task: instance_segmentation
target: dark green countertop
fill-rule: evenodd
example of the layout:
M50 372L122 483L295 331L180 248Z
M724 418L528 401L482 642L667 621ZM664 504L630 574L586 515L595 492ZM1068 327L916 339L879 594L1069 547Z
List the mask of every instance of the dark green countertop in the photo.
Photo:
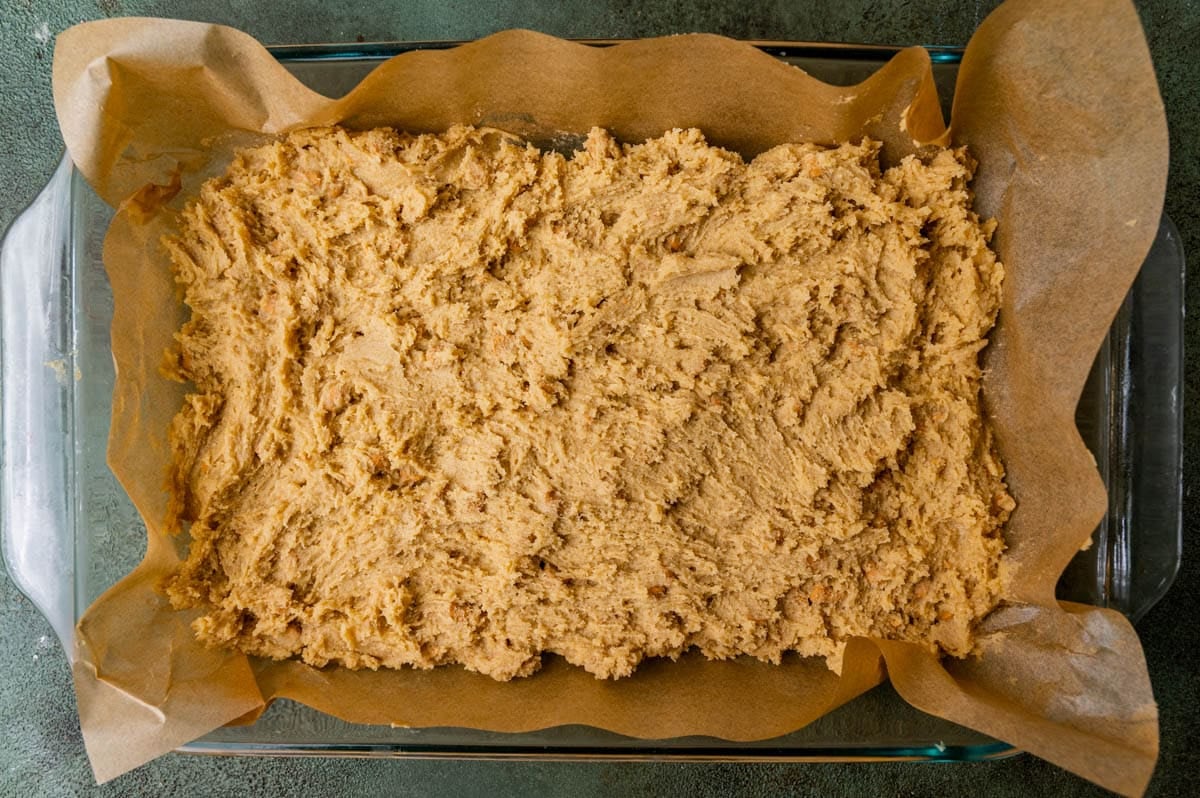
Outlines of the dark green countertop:
M82 746L67 662L48 624L0 571L0 796L231 794L396 795L617 794L753 795L808 794L835 795L1099 795L1101 790L1029 755L980 764L610 764L227 758L168 755L100 788L95 786ZM489 0L359 0L354 3L300 0L285 3L247 0L3 0L0 4L0 200L0 230L5 228L51 176L62 147L50 101L50 65L55 34L78 21L120 15L179 17L225 23L245 30L266 43L372 40L471 39L509 27L526 27L565 37L610 38L702 31L742 38L962 45L997 1L873 0L761 0L757 2L630 0L496 3ZM1193 407L1187 410L1184 565L1171 592L1138 624L1161 714L1162 753L1149 795L1194 795L1200 768L1196 652L1200 650L1200 568L1192 546L1198 532L1192 494L1200 484L1194 459L1200 426ZM1171 128L1172 158L1166 210L1179 226L1189 258L1186 393L1193 397L1200 383L1196 265L1200 262L1200 7L1194 0L1143 0L1137 3L1156 66Z

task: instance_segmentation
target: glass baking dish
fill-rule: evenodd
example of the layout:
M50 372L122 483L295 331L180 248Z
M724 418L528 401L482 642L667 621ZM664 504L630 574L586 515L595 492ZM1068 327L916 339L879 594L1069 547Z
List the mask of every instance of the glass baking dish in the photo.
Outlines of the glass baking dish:
M137 564L145 551L145 527L105 463L114 373L108 342L113 300L101 260L103 237L112 214L65 157L49 184L7 232L0 255L0 349L3 477L0 481L0 520L4 557L12 579L48 619L69 652L75 622L94 599ZM1077 425L1094 454L1109 492L1110 505L1089 549L1078 553L1058 587L1061 598L1119 609L1136 620L1167 590L1178 568L1181 548L1182 332L1184 261L1177 231L1164 216L1154 246L1098 354L1077 410ZM457 728L402 728L349 724L290 701L278 701L253 724L221 728L179 749L210 754L797 761L806 760L979 760L1014 754L1012 746L909 708L886 683L795 733L760 742L736 743L710 738L634 739L583 726L565 726L516 735ZM452 47L452 43L276 46L272 53L303 82L327 96L341 96L382 60L405 50ZM889 47L758 42L758 47L831 83L852 84L864 79L897 51ZM929 48L947 113L962 50Z

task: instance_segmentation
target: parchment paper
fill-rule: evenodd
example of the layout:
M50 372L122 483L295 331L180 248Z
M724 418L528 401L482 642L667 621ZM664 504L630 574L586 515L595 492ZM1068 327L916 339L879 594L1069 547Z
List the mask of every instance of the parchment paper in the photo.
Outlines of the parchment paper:
M1157 716L1141 648L1130 624L1118 613L1054 601L1056 578L1095 527L1107 504L1099 475L1074 426L1074 407L1096 349L1153 239L1161 211L1168 159L1164 112L1136 12L1126 0L1085 0L1068 4L1011 0L988 18L970 42L956 90L950 138L969 145L981 164L975 183L978 211L999 221L995 244L1008 272L1000 320L986 355L985 397L1019 507L1006 532L1014 577L1004 605L983 622L980 658L942 662L912 645L862 639L851 642L840 677L819 662L792 658L776 668L748 660L714 663L695 656L645 663L631 679L605 683L552 657L535 677L502 685L459 668L366 672L261 661L200 647L187 626L193 615L174 612L152 586L178 560L180 543L164 535L167 424L180 405L183 389L159 376L158 366L183 313L159 239L186 195L224 163L236 142L301 126L332 123L437 131L457 122L496 126L551 143L599 124L634 142L678 126L699 126L713 142L750 156L784 140L882 139L888 162L946 135L925 50L904 50L867 82L847 89L828 86L745 45L706 34L593 48L523 31L504 32L452 50L410 53L385 62L344 99L328 100L299 85L254 39L226 27L151 19L116 19L78 25L59 36L54 60L54 93L61 129L74 161L104 199L118 208L103 252L116 303L111 342L117 370L108 461L146 521L149 537L146 561L91 606L79 623L73 665L84 739L98 780L107 780L224 723L254 718L273 697L288 697L350 721L524 731L577 722L645 738L701 734L736 740L764 739L794 730L876 685L887 672L901 696L923 710L1003 739L1120 793L1142 793L1157 759Z

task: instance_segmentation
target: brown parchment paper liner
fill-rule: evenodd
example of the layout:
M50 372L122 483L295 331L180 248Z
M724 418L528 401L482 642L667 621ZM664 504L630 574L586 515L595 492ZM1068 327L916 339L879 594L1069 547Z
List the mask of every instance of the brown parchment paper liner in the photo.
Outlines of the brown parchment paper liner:
M1004 605L983 622L979 658L943 662L908 644L861 639L851 642L840 677L819 662L790 658L777 668L744 659L718 663L687 655L678 662L647 661L631 679L605 683L552 657L535 677L504 684L458 669L361 672L255 660L198 646L188 627L191 614L173 612L152 585L179 560L178 542L164 535L166 431L184 392L157 372L183 314L159 240L184 197L224 163L233 144L300 126L337 123L435 132L457 122L497 126L550 144L602 124L624 140L640 140L676 126L699 126L714 143L751 155L787 140L839 141L869 136L882 140L889 162L946 135L925 50L904 50L864 84L830 87L743 44L703 34L593 48L523 31L505 32L453 50L406 53L380 66L347 96L334 102L302 87L253 38L225 27L163 20L115 19L78 25L58 37L53 87L60 125L72 158L104 199L118 208L103 252L116 303L111 342L117 370L108 461L146 521L150 536L145 562L91 606L78 624L73 664L83 735L98 780L107 780L224 723L254 718L273 697L288 697L353 722L521 731L579 722L646 739L699 734L734 740L763 739L795 730L875 685L888 673L900 694L920 709L998 737L1123 794L1141 794L1157 759L1157 717L1141 647L1127 620L1112 611L1055 603L1053 588L1064 565L1089 536L1106 507L1102 483L1074 425L1074 408L1091 360L1154 235L1161 210L1168 158L1164 114L1136 12L1126 0L1084 0L1072 4L1010 0L989 17L970 42L956 91L951 137L978 157L977 208L1000 221L995 244L1008 269L1003 308L987 357L984 394L1019 507L1007 531L1013 580Z

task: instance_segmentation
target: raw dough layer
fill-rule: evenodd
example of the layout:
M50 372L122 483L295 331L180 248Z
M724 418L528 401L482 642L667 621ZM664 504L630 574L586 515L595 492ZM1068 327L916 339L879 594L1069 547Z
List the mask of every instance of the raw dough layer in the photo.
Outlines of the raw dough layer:
M1002 527L1013 507L980 405L978 354L997 313L1003 271L987 244L992 228L970 210L972 163L964 149L936 151L881 172L877 143L778 146L747 163L688 129L629 146L596 129L570 160L494 130L459 127L440 135L312 128L242 153L183 210L179 234L167 242L191 314L167 369L195 387L172 426L174 523L190 522L190 554L165 588L176 607L201 609L193 628L204 642L267 657L375 668L459 663L500 680L529 675L551 651L601 677L625 677L646 657L675 657L693 646L712 659L748 655L777 663L785 652L822 656L836 669L848 638L859 635L905 640L961 657L972 650L972 625L995 606L1001 591Z

